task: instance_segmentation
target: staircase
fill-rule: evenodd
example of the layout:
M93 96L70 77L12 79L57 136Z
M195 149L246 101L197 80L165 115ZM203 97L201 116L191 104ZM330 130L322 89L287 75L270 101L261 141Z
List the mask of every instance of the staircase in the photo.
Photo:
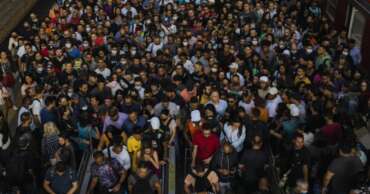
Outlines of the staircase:
M29 12L38 0L0 0L0 42L2 42L17 25Z

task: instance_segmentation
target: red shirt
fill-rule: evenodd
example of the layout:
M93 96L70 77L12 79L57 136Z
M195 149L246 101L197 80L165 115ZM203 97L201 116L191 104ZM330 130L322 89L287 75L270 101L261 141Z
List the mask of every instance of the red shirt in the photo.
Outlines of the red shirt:
M220 145L219 139L215 134L211 134L207 139L203 134L204 133L198 132L200 133L196 133L193 139L193 145L196 145L197 147L197 159L202 160L208 159L210 157L217 151Z
M321 131L323 134L327 139L329 144L333 145L337 143L342 137L342 132L341 125L337 123L331 123L333 124L328 124L324 126L321 130Z

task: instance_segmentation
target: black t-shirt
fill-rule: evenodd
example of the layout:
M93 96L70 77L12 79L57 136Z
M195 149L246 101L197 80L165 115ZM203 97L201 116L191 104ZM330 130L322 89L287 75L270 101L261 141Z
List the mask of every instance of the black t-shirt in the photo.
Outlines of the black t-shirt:
M354 156L349 156L351 157L341 157L334 159L330 165L329 166L328 171L329 171L335 174L331 180L329 187L330 194L347 194L350 190L357 179L356 178L358 174L362 171L363 171L363 166L359 158Z
M308 166L309 164L310 156L309 151L305 148L298 150L294 150L291 154L288 162L289 162L291 172L289 175L289 185L293 186L295 185L297 180L299 179L303 179L304 177L303 170L303 166L306 165Z
M245 170L243 174L244 181L245 180L252 181L256 181L263 175L264 171L264 167L268 160L266 153L261 150L257 150L251 149L250 150L246 150L243 154L240 164L242 164L245 166Z

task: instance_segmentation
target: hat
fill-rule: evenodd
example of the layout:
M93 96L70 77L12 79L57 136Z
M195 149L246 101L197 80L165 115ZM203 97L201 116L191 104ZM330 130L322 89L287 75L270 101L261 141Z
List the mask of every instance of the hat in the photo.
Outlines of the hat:
M149 121L152 128L152 129L156 130L160 128L160 122L158 117L152 117Z
M191 121L194 122L199 122L201 119L201 115L199 110L195 110L191 112Z
M278 89L276 87L272 87L268 89L268 94L273 95L279 94L277 93L279 92Z
M268 80L270 79L266 76L261 76L259 79L259 81L266 82L270 81Z
M291 56L289 55L291 54L289 50L285 49L282 54L287 56Z
M290 111L290 115L294 117L295 117L299 116L299 112L300 112L298 107L294 104L290 104L289 107Z
M239 65L236 63L234 62L230 64L229 67L230 68L238 68Z

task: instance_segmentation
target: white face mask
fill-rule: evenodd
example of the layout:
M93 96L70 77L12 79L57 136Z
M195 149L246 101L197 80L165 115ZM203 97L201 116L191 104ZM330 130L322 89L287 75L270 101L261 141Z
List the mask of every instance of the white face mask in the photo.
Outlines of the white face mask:
M70 97L72 97L73 93L74 92L69 92L66 94Z
M348 56L348 51L344 51L341 53L345 56Z
M86 32L90 32L91 30L91 28L90 27L86 27Z
M217 68L211 68L212 73L213 72L217 72Z
M89 46L89 44L87 43L83 43L83 47L88 48Z
M131 50L131 55L136 55L137 51L135 50Z
M186 41L184 41L183 44L183 46L186 46L184 47L188 46L188 42Z
M258 43L258 41L257 40L253 40L252 43L253 45L257 45Z
M314 51L310 48L307 48L306 51L309 55L310 54Z
M141 88L141 85L135 85L135 89L138 90L142 89Z
M71 43L66 43L65 45L67 49L68 47L68 49L72 47L72 44Z
M41 73L43 71L43 67L38 67L37 70L37 72Z
M112 55L115 55L119 52L117 50L113 50L111 51Z

